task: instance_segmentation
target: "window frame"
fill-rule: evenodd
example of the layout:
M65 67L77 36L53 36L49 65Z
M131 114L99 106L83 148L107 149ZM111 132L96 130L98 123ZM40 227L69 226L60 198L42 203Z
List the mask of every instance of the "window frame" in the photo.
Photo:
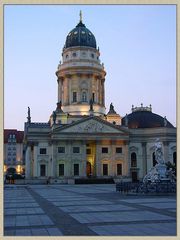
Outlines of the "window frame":
M43 147L39 149L39 154L42 155L46 155L47 153L47 148ZM43 150L45 150L45 153L43 153Z
M65 152L65 146L59 146L57 150L58 154L64 154ZM64 151L59 151L59 149L62 149Z
M74 172L73 170L74 176L79 176L79 164L78 163L74 163L73 168Z
M102 147L101 149L101 153L104 154L108 154L109 150L108 147ZM105 151L106 148L107 151Z
M59 172L58 172L60 177L63 176L64 176L64 170L65 168L64 163L59 163L59 169L58 167ZM62 166L62 169L60 169L60 166ZM62 173L62 174L59 173L63 172Z
M102 175L103 173L103 176L108 176L108 164L107 163L103 163L102 169L103 171Z
M116 167L117 173L118 176L122 176L122 163L117 163ZM120 174L119 172L119 168L117 167L121 166L120 169Z
M80 153L80 147L74 146L73 149L73 153L78 154ZM78 148L78 151L75 151L75 148L77 150Z
M116 147L116 153L118 154L122 154L122 147ZM117 151L120 150L119 152Z
M75 103L77 102L77 93L78 92L74 91L72 93L72 102Z

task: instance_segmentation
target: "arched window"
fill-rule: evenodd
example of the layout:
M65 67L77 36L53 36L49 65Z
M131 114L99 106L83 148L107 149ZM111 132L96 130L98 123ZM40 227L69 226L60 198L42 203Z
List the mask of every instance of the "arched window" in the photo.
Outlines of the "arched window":
M86 92L83 91L82 94L82 102L87 102L87 96Z
M137 167L137 160L136 153L134 152L132 153L131 154L131 167Z
M173 163L176 167L176 152L173 152Z
M72 98L73 102L77 102L77 92L73 92L73 94Z
M157 162L155 158L155 153L154 151L152 155L153 167L157 164Z

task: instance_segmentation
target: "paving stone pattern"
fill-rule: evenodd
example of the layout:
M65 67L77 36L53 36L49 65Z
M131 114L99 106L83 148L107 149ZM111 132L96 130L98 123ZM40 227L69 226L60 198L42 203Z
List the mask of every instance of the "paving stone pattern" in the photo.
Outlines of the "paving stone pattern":
M164 196L150 196L131 194L123 194L116 192L114 184L94 184L92 185L27 185L22 186L14 185L5 185L4 190L4 236L99 236L176 236L176 195Z

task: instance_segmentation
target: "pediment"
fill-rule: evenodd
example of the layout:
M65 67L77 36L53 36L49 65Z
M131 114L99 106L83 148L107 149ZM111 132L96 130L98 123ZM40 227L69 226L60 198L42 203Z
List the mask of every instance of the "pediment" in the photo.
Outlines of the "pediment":
M112 124L103 120L99 119L96 117L83 120L85 119L76 122L67 126L55 129L54 132L55 133L113 133L126 134L126 132L119 128L119 127Z

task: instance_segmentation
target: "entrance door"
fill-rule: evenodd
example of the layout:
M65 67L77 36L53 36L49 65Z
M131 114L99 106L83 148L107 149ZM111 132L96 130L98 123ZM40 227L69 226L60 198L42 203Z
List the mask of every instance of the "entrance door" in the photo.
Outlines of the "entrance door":
M88 177L92 175L91 168L91 163L89 162L87 162L86 169L86 173Z
M137 172L133 171L135 172L132 172L132 182L137 182L138 180L137 176Z
M46 165L45 164L41 164L40 167L40 176L45 176L46 174Z

